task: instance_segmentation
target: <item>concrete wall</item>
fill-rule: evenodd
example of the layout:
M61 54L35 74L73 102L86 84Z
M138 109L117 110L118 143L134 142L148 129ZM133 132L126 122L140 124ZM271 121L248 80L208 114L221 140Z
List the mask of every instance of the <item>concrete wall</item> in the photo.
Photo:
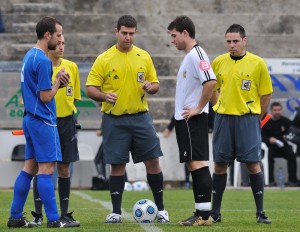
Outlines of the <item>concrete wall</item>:
M148 50L155 59L158 66L167 67L171 75L174 75L173 69L178 65L172 65L175 61L174 57L183 56L170 43L170 39L167 33L167 27L170 21L178 15L185 14L189 16L194 20L196 27L196 38L212 58L224 52L224 32L231 23L240 23L245 27L249 40L248 48L254 53L264 57L274 58L279 57L300 57L300 50L298 42L300 28L298 22L300 17L298 0L258 0L252 1L244 0L240 1L228 0L188 0L184 1L168 0L163 1L157 0L126 0L122 1L116 0L90 0L86 1L76 0L55 0L51 1L41 0L3 0L1 4L2 16L7 32L0 34L0 42L1 53L0 60L21 60L24 54L36 41L34 30L36 22L44 15L51 15L57 17L64 24L64 33L66 40L66 57L78 62L92 62L98 54L113 44L115 40L113 30L120 15L125 14L131 14L138 19L138 35L136 39L136 44ZM159 73L164 70L159 69Z

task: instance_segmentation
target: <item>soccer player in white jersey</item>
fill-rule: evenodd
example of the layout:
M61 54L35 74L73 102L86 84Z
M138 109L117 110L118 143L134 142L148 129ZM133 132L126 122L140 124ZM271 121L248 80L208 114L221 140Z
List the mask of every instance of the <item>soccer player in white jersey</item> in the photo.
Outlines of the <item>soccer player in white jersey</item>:
M208 58L205 52L197 43L195 39L195 28L194 24L190 18L186 16L179 16L172 21L168 27L172 42L178 50L183 50L186 54L181 64L178 72L177 79L175 102L175 127L180 156L180 163L185 162L192 176L193 184L193 189L195 205L195 213L190 217L178 223L183 226L207 226L212 224L212 219L210 216L212 185L212 180L208 165L209 156L208 133L208 122L209 102L216 84L216 78L213 72Z

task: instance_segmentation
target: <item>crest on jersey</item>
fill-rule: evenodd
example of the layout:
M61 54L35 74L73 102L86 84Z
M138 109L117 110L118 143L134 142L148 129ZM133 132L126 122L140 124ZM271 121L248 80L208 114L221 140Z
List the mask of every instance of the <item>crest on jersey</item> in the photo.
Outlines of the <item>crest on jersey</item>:
M137 81L143 83L145 79L144 72L138 72L137 77Z
M242 80L242 90L248 90L249 91L251 87L251 80Z
M73 94L73 90L72 86L67 86L66 89L66 95L68 96L72 96Z
M205 60L201 60L199 63L199 67L201 71L208 71L209 70L211 66L210 66L209 62L208 62Z

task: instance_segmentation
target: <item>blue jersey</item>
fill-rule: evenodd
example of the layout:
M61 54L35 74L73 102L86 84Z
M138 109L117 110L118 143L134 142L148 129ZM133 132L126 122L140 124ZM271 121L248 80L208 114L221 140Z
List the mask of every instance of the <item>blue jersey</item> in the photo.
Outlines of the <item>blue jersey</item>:
M52 90L52 64L50 60L42 50L38 48L33 48L28 51L23 60L22 68L21 73L21 86L22 94L24 105L25 112L31 114L35 117L41 118L45 123L52 125L56 125L56 109L54 97L49 103L43 103L40 98L40 91L48 90Z

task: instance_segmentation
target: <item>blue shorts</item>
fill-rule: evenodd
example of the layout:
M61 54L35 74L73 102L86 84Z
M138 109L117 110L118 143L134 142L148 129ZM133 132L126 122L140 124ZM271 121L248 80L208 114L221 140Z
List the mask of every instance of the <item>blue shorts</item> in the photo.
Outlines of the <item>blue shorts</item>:
M261 132L259 115L248 114L243 116L225 115L215 114L214 128L213 135L213 154L214 162L218 162L229 163L233 162L235 158L240 162L245 163L253 162L257 162L261 161Z
M52 162L61 161L62 159L61 151L58 132L56 126L51 125L47 124L40 118L35 117L30 114L26 114L23 119L23 125L24 135L26 140L25 155L25 160L34 158L38 162Z
M157 135L153 125L151 116L148 112L138 113L139 114L117 116L105 114L103 116L102 126L103 138L103 142L104 162L108 164L124 164L129 162L129 152L131 152L132 159L134 163L137 163L153 159L159 157L163 155L161 150L159 137Z

